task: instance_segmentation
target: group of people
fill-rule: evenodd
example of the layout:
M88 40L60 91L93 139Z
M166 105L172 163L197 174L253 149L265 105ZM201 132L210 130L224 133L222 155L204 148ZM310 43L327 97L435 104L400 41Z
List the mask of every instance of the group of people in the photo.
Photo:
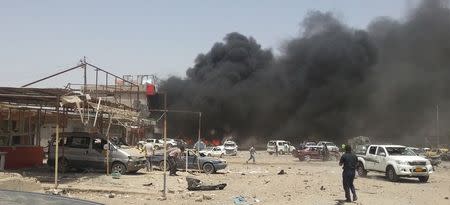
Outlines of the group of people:
M181 158L182 153L184 152L184 147L182 146L178 146L180 147L173 147L168 150L168 163L170 172L169 173L170 176L179 176L175 173L177 172L177 167L176 163L177 159ZM152 143L145 143L142 148L142 153L143 151L145 155L147 160L147 164L146 168L148 172L153 170L152 163L152 158L155 154L155 149Z

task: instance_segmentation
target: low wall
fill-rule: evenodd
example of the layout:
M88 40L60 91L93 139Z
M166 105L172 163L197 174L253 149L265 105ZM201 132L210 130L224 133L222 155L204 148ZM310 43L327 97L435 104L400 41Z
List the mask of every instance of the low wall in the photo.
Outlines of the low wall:
M6 163L5 164L5 169L15 169L39 166L43 164L43 159L44 155L43 148L39 146L31 146L21 147L15 146L17 147L0 147L0 152L7 152L5 159Z

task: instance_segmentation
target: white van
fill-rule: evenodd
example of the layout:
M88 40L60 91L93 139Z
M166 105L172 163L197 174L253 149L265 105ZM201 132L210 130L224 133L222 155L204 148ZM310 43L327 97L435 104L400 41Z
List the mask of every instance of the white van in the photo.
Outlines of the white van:
M281 154L288 154L292 152L295 148L290 144L290 142L283 140L270 140L267 144L267 152L271 155L275 153L275 147L277 147L278 153Z

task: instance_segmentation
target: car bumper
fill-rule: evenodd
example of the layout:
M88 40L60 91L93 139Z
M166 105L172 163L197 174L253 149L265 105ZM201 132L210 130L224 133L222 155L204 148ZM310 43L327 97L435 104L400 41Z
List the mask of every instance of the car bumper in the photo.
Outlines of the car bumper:
M224 169L228 166L227 165L226 163L217 163L219 164L214 164L215 169L218 170Z
M397 165L397 169L396 172L398 176L414 177L423 176L427 176L432 173L433 173L433 169L431 165L421 166L402 165Z
M128 161L127 166L127 171L136 171L146 167L146 162L147 164L146 160L138 160L136 161Z

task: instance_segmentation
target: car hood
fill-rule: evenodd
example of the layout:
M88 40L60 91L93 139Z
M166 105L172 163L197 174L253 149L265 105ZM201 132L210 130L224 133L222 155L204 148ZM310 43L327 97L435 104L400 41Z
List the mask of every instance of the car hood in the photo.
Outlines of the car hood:
M425 161L428 159L423 158L425 157L417 156L390 156L390 158L394 160L409 161Z
M133 147L123 146L119 148L119 150L127 154L129 154L129 156L138 157L144 157L144 154L138 149Z

